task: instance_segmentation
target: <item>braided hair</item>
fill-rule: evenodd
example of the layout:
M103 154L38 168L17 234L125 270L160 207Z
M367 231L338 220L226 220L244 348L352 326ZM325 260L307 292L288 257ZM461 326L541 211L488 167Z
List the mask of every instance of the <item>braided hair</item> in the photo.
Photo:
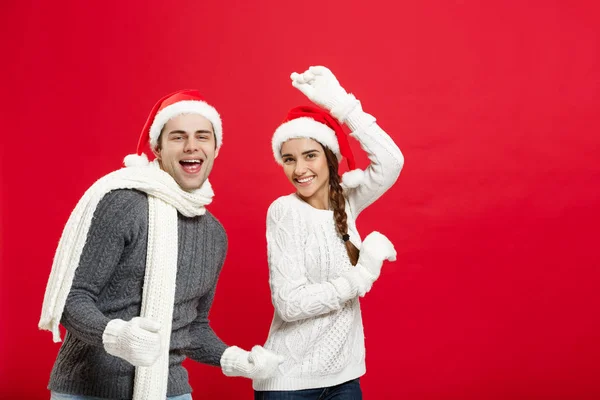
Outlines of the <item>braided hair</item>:
M356 265L359 257L359 251L349 239L347 220L347 215L345 211L345 198L343 190L340 183L340 178L338 174L338 161L333 151L323 145L324 152L326 156L329 172L329 183L330 187L329 194L329 201L334 213L334 217L337 233L343 238L348 255L352 265Z

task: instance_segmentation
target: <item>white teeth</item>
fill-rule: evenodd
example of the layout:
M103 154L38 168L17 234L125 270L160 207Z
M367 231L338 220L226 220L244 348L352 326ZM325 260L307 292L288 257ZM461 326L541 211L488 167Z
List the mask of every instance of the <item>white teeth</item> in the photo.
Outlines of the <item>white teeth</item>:
M305 183L313 180L315 178L313 177L307 177L309 178L298 179L296 180L300 183Z
M199 163L202 161L198 160L181 160L181 162L188 163Z

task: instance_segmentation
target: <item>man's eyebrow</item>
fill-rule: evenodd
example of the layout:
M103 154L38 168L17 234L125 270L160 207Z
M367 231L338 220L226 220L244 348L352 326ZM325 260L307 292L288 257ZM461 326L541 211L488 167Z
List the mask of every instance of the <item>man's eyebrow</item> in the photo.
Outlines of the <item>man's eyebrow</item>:
M187 134L187 131L177 129L169 132L167 133L169 134ZM209 130L203 129L199 130L198 130L194 133L203 133L212 134L213 132Z

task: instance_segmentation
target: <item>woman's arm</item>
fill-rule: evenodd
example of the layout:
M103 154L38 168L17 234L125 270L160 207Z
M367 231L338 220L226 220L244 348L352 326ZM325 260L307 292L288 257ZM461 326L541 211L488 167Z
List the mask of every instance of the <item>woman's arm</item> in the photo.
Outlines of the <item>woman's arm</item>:
M311 101L327 110L341 123L346 123L352 132L351 136L358 140L363 150L367 153L371 163L364 172L361 183L356 187L350 188L346 185L347 189L346 193L351 210L355 218L369 205L376 200L395 183L402 169L404 162L403 154L388 134L379 127L374 117L364 112L359 101L352 95L347 93L330 70L322 66L311 67L302 74L292 73L292 85L304 93ZM347 179L348 175L344 174L343 181Z

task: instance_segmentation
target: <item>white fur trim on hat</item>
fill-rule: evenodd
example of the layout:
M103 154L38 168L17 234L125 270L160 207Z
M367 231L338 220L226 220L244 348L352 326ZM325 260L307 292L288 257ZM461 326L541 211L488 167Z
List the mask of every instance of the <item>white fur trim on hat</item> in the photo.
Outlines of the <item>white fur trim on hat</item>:
M313 139L332 150L338 159L341 160L341 156L337 139L334 131L324 124L316 121L309 117L301 117L286 122L279 126L274 133L272 140L272 148L275 159L279 164L283 164L281 153L281 147L287 140L298 138L309 138Z
M195 100L182 100L166 107L157 113L151 126L149 134L151 148L154 148L157 144L158 139L165 124L171 119L177 116L185 114L195 114L203 116L212 124L216 139L217 148L220 148L222 144L222 124L220 116L214 107L203 101Z

